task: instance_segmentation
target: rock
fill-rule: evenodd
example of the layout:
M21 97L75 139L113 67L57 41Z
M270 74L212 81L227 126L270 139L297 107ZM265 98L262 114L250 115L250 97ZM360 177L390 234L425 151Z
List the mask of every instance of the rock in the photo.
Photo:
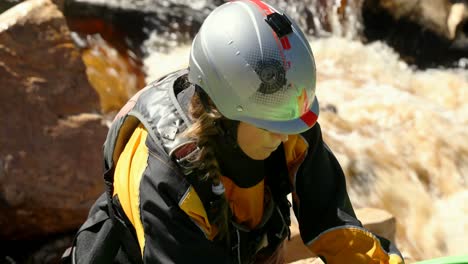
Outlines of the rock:
M406 62L416 65L421 68L443 66L457 66L458 61L468 53L468 29L465 25L468 21L468 2L463 0L437 0L429 1L407 0L364 0L362 7L364 30L364 36L367 41L383 40L396 50Z
M417 0L378 0L380 6L389 11L390 14L396 19L407 18L430 30L435 32L440 35L445 37L450 38L449 30L447 24L447 19L451 10L452 4L450 0L433 0L429 2L421 2ZM458 23L462 22L461 17Z
M450 8L449 15L448 13L447 19L447 23L448 35L450 39L454 39L458 32L458 28L460 28L460 25L464 18L464 17L468 17L468 5L464 3L454 3Z
M0 131L0 224L0 237L5 240L12 239L30 239L76 229L85 220L90 206L103 190L101 173L102 167L102 155L101 148L108 130L99 112L99 103L98 96L88 82L84 65L79 52L72 42L63 16L56 6L49 0L29 0L15 6L0 15L0 119L2 123Z
M294 220L290 228L291 234L291 240L285 240L285 263L312 263L316 264L321 263L321 260L317 258L315 258L313 253L311 253L309 249L305 246L300 235L299 230L297 223ZM301 262L306 260L311 262ZM320 262L316 263L314 261L316 260Z
M22 0L4 0L0 1L0 14L4 12L10 8L24 1ZM62 11L63 11L64 0L52 0L53 3Z
M64 13L67 19L101 19L115 27L120 32L126 35L126 40L131 50L139 57L143 55L148 47L152 50L168 51L182 43L190 43L208 14L217 6L224 2L223 0L210 0L204 1L194 4L190 1L177 1L171 0L167 1L147 0L132 1L110 0L66 0L64 6ZM153 36L149 41L152 43L142 50L141 43L148 41L149 36Z
M17 1L13 1L7 0L5 1L0 1L0 14L12 7L18 3Z

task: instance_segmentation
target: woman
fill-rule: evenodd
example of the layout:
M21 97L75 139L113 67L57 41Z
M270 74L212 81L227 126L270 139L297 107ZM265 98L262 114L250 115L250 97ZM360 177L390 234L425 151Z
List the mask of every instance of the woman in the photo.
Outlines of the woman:
M290 216L290 204L285 195L292 193L294 211L299 223L302 239L311 251L329 263L403 263L402 257L389 241L379 238L362 228L354 213L346 191L344 175L336 159L322 140L320 126L316 123L319 108L315 93L315 62L307 40L296 24L273 7L258 0L241 0L227 3L215 9L206 19L192 45L189 69L173 73L150 85L135 95L117 116L109 132L104 148L108 199L101 197L91 210L90 217L75 240L74 257L85 262L102 262L102 255L117 255L116 262L171 263L284 263L282 244L289 234ZM104 228L109 219L119 228Z

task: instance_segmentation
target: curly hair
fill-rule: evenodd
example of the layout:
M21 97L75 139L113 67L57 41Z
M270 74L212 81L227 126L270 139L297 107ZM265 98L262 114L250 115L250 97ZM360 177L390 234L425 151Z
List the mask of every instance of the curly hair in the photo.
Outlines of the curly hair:
M189 109L189 113L194 122L187 130L183 132L180 136L189 138L195 141L200 150L197 157L192 160L194 166L197 167L200 176L199 180L210 180L213 186L220 186L221 182L221 174L219 165L215 153L215 142L213 139L223 133L220 127L220 122L226 119L216 108L213 102L209 99L209 105L210 111L206 111L206 106L203 104L197 89L190 101ZM227 244L230 244L229 226L230 222L230 208L224 192L217 194L217 198L215 211L217 212L210 221L217 227L219 240L225 239Z

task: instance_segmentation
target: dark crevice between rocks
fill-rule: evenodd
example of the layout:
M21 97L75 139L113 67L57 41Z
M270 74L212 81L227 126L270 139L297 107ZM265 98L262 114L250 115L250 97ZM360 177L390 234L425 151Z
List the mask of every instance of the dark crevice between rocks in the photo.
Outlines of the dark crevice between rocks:
M0 264L49 264L60 263L60 258L65 251L71 244L77 230L73 230L63 234L57 234L46 238L31 240L0 240L2 247L0 247Z
M148 37L144 30L144 21L139 11L135 12L120 10L113 10L106 6L94 5L87 3L71 1L65 1L63 12L70 30L83 35L100 34L105 39L112 43L120 52L128 48L140 58L142 57L143 53L141 49L141 43Z

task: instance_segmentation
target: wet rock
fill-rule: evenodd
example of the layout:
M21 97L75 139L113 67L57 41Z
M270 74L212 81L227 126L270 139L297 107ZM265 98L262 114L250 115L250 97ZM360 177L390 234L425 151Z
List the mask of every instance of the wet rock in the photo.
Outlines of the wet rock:
M429 1L407 0L365 0L362 7L363 11L364 35L368 41L383 40L398 51L404 60L421 68L436 67L441 65L457 67L460 59L467 56L468 50L468 2L464 0L437 0Z
M3 1L0 1L0 13L1 13L12 7L20 2L21 1L13 0L7 0Z
M0 236L2 240L17 239L31 239L75 229L84 221L91 205L103 189L101 173L102 162L101 149L107 130L99 111L99 103L98 96L87 80L84 65L80 54L69 37L69 32L62 14L52 2L47 0L30 0L19 4L0 15L0 88L0 119L2 123L0 131Z
M449 0L434 0L425 3L415 0L378 0L380 6L389 11L389 12L395 19L406 18L417 23L422 26L442 36L448 37L449 34L447 26L447 19L451 4Z
M110 24L126 35L127 41L131 50L139 56L148 52L140 46L145 40L152 36L153 42L151 49L166 51L170 48L183 43L189 43L198 31L202 23L208 14L217 6L223 3L223 0L193 1L186 0L178 1L164 1L154 0L130 1L111 0L107 1L97 0L65 0L64 7L64 13L68 20L101 19Z
M4 0L0 1L0 14L12 7L24 1L25 0ZM53 3L61 10L63 10L63 5L65 0L52 0Z

